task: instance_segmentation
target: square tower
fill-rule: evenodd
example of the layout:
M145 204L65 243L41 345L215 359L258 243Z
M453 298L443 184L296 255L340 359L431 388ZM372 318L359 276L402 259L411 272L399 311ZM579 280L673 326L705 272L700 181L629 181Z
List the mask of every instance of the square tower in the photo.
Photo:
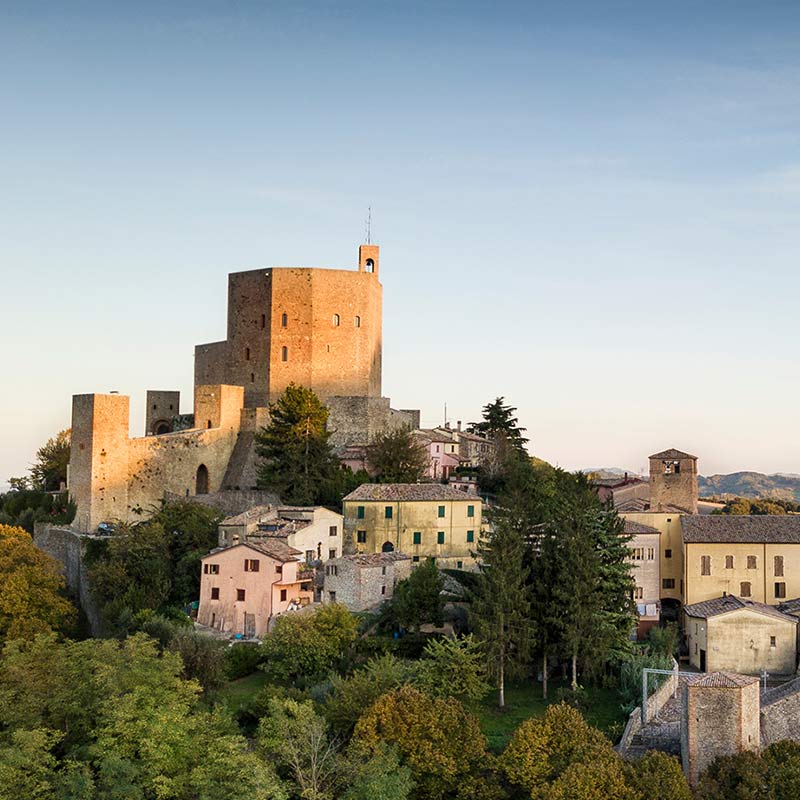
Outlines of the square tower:
M650 482L650 511L668 511L671 507L681 509L687 513L696 514L698 507L697 457L673 448L649 456Z

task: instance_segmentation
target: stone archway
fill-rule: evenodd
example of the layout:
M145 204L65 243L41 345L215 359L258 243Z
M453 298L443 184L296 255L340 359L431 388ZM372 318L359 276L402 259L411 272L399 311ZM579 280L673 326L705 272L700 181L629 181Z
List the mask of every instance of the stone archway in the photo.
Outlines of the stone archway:
M209 473L207 468L203 463L197 468L196 479L196 495L209 494Z
M395 551L394 550L394 546L392 542L388 541L385 541L382 547L382 552L386 553Z

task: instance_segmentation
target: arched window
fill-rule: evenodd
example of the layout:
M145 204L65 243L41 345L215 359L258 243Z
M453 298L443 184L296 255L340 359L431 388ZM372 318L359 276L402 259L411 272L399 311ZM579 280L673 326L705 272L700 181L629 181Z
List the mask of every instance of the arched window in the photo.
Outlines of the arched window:
M394 550L394 546L392 542L388 541L385 541L382 547L382 552L393 552Z
M366 268L366 271L371 273L374 272L374 260L370 258L366 260L365 264Z
M156 423L154 430L154 435L162 435L171 432L171 428L167 422L162 420Z
M209 418L209 420L207 420L207 428L210 429L212 428L212 422Z
M250 359L250 348L248 347L246 348L245 349L245 360L249 361Z
M200 495L203 494L208 494L209 490L209 475L207 467L202 463L197 469L196 478L196 494Z
M283 313L281 317L281 326L283 327L287 327L288 323L288 317L286 313Z
M354 319L354 325L357 329L361 327L361 317L357 315L356 315Z
M340 325L340 315L338 314L334 314L333 317L333 324L336 328Z
M284 345L281 349L281 360L284 362L288 361L288 347Z

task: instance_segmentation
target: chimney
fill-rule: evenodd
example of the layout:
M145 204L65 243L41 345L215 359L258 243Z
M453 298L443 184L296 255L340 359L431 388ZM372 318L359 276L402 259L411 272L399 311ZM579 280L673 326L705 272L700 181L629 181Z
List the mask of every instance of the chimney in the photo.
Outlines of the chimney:
M459 420L457 422L457 430L460 432L462 429L462 422L463 421Z

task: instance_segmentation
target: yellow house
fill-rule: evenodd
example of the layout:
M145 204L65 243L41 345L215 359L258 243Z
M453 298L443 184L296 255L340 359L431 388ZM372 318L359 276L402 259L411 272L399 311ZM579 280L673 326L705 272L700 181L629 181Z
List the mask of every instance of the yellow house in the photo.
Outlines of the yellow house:
M769 605L730 595L685 606L685 631L689 650L690 664L702 671L726 671L744 674L759 674L764 670L773 674L794 674L796 665L798 619Z
M719 597L727 594L770 605L777 605L787 599L800 596L800 516L788 515L741 516L736 515L682 516L681 521L684 555L684 603L690 605Z
M460 569L474 568L473 552L476 548L481 529L482 507L480 498L446 485L431 483L427 484L364 484L344 498L343 505L345 540L355 553L373 553L398 551L410 555L414 563L429 557L434 558L439 566Z

